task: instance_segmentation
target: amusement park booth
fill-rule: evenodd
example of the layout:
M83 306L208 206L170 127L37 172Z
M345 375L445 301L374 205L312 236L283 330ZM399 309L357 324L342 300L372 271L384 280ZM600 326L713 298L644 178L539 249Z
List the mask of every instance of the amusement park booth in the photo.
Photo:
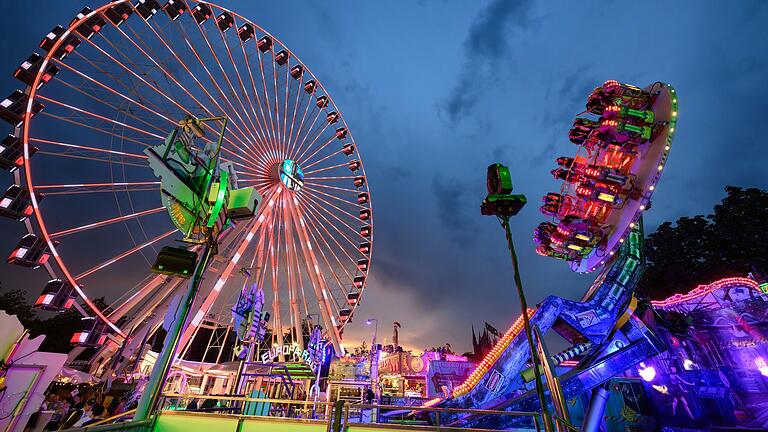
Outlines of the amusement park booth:
M364 403L368 389L371 388L371 375L370 362L367 357L345 356L345 357L334 359L331 363L328 376L328 384L326 392L327 401L344 400L353 403Z
M382 352L378 363L379 384L381 388L382 396L394 398L404 398L415 399L435 397L443 393L445 389L450 390L464 382L471 373L475 365L465 357L453 354L428 351L418 356L406 351L391 353Z

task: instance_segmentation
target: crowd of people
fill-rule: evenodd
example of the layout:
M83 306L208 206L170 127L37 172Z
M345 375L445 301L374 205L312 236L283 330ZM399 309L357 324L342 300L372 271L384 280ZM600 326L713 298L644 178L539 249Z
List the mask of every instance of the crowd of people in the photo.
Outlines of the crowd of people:
M27 430L39 430L38 422L45 421L46 416L41 415L45 413L52 413L43 430L63 430L88 426L108 418L113 417L135 408L136 402L129 403L128 394L116 395L106 395L97 390L88 390L81 393L74 391L57 391L53 390L48 392L45 399L38 412L31 416L27 426Z

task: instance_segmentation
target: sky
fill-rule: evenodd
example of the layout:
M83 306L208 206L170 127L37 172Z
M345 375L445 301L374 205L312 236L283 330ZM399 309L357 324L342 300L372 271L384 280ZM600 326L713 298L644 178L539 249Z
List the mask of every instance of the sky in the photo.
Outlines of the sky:
M576 152L566 135L574 115L582 111L588 92L609 78L641 86L660 80L674 84L679 96L679 121L671 155L645 221L648 233L662 222L707 212L723 197L725 185L766 188L763 116L768 110L768 31L768 4L759 1L721 2L712 1L640 2L498 0L482 1L421 0L408 2L308 1L259 2L224 0L218 2L259 24L297 53L329 90L355 137L366 168L375 218L375 236L371 274L362 303L345 335L351 345L372 335L365 318L379 319L379 341L391 340L391 322L401 322L401 343L417 349L449 343L460 352L471 348L471 325L481 329L485 321L505 331L520 313L503 233L496 220L479 215L479 205L485 194L485 168L496 161L510 166L516 193L526 194L530 204L511 222L529 303L534 305L549 295L578 299L586 290L594 276L574 274L563 262L536 256L531 232L544 217L536 210L541 196L560 187L549 173L556 157ZM9 1L0 20L2 31L0 69L7 72L0 85L9 92L18 85L9 75L55 23L65 24L87 3L70 0L46 3L46 8ZM2 219L0 251L9 251L22 232L20 225ZM1 268L0 277L6 288L41 276L18 277L18 269ZM30 290L37 294L40 285L30 282Z

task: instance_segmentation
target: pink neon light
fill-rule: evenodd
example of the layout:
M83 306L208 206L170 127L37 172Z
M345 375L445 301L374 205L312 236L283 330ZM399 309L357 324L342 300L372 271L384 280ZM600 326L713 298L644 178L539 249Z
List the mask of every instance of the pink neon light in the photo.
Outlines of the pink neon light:
M756 291L760 291L758 283L752 279L741 277L731 277L718 280L708 285L701 285L686 294L676 294L662 301L652 301L652 306L663 308L692 300L709 294L720 289L736 287L747 287Z

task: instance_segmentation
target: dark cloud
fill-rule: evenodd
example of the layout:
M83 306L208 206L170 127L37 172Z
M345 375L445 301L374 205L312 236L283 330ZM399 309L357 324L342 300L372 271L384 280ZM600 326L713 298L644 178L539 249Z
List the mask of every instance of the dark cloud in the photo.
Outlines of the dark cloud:
M530 22L529 12L532 2L528 0L494 0L484 9L479 14L470 28L466 39L464 43L465 61L459 80L444 107L451 121L455 122L463 117L473 109L484 92L481 90L489 80L494 79L499 65L504 61L508 59L511 53L509 40L511 29L524 29Z
M466 207L467 201L471 202L473 197L473 190L465 183L454 177L448 177L438 174L433 177L432 186L432 191L436 201L438 215L438 219L449 232L449 238L460 246L466 246L472 243L474 239L473 232L476 225L474 215L469 215Z
M559 80L554 80L545 93L545 97L548 102L545 106L540 119L542 127L549 131L547 142L532 156L531 160L535 165L540 165L554 157L554 152L556 144L567 140L567 132L575 115L583 110L585 98L594 88L601 84L600 80L591 70L591 65L584 65L573 68Z

